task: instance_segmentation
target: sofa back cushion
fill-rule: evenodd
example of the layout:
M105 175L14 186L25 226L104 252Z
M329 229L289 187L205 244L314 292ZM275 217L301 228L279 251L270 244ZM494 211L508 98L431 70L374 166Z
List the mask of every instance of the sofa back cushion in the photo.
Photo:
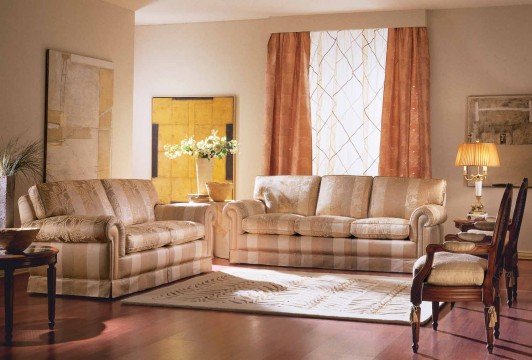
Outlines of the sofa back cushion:
M129 225L155 221L154 208L158 200L158 195L156 190L150 180L116 179L106 179L102 181L103 186L116 215L126 226Z
M368 214L368 210L373 178L368 176L336 175L322 176L316 212L316 215L326 215L341 216L355 218L366 218Z
M428 204L444 205L446 190L446 181L439 179L424 179L397 177L375 177L373 183L372 193L370 202L369 217L388 217L409 219L413 211L420 206Z
M100 180L78 180L74 181L64 181L38 184L29 188L29 195L35 211L35 215L40 219L55 216L73 215L86 216L111 216L115 215L112 207L107 197Z
M265 204L267 213L291 213L306 216L315 215L321 177L317 176L258 176L255 182L254 195L254 199L262 201Z

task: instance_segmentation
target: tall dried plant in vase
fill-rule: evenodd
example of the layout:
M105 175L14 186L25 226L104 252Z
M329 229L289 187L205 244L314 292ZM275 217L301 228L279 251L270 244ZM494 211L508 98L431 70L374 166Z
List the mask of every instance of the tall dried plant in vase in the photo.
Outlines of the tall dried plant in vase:
M15 181L16 176L20 175L28 182L33 182L42 177L43 152L42 147L42 141L27 142L23 143L20 137L16 137L0 145L0 228L9 228L14 226L14 203Z

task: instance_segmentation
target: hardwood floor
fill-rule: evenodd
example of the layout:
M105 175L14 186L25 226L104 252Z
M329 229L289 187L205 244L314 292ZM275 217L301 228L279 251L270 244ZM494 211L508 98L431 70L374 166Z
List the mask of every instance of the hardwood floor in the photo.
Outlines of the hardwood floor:
M429 323L421 329L419 354L414 356L411 351L411 331L409 326L273 316L121 305L120 301L92 300L59 296L57 302L56 331L50 332L47 327L47 304L45 296L26 294L27 275L15 276L14 344L11 348L0 345L0 359L251 359L481 359L488 358L519 359L532 358L532 261L520 261L521 274L518 300L512 309L502 305L501 339L495 341L494 355L488 356L486 349L482 307L476 304L457 303L452 312L446 304L440 316L439 329L435 333ZM217 265L227 265L227 261L217 260ZM3 340L3 315L0 335Z

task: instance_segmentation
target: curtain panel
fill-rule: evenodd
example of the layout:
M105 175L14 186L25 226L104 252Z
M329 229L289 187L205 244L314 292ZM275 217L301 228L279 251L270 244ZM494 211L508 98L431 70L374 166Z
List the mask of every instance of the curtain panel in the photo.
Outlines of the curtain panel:
M387 56L385 75L384 96L381 125L381 133L379 175L384 176L393 176L427 178L431 178L430 120L429 95L429 53L427 28L389 28L388 33Z
M298 32L296 33L280 33L272 34L269 41L266 73L265 128L265 142L263 172L266 175L310 175L312 171L311 125L310 112L309 81L310 32Z

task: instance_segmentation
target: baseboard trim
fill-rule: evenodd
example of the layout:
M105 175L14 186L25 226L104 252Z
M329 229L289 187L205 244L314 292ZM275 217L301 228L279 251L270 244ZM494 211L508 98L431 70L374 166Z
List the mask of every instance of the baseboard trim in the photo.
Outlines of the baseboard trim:
M518 251L518 258L522 260L532 260L532 251Z

